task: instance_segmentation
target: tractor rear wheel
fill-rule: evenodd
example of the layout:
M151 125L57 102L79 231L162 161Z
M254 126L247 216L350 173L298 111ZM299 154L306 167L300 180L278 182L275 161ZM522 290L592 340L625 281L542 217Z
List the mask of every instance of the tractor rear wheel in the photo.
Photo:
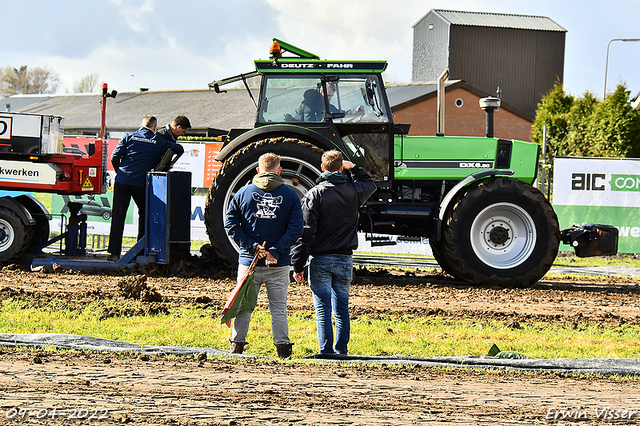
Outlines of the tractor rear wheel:
M294 189L301 199L314 185L321 172L321 156L323 151L312 144L293 138L277 137L279 138L269 138L252 143L238 151L226 160L214 179L211 185L206 199L204 216L206 228L211 244L216 253L229 266L237 264L238 252L237 245L227 235L224 228L224 218L230 202L237 191L242 187L251 182L256 173L259 157L263 154L270 152L277 154L281 157L281 175L286 185Z
M560 235L557 217L551 205L541 192L529 184L510 178L499 177L482 180L467 188L457 199L447 213L443 227L443 249L440 254L444 257L449 270L455 277L470 283L520 287L527 287L541 279L550 268L558 252Z

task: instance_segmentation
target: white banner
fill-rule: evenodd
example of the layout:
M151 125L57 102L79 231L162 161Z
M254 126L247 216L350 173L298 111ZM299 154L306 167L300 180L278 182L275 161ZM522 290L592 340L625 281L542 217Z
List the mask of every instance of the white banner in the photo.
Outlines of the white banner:
M588 158L556 158L554 162L553 191L553 204L588 206L619 206L623 207L640 206L640 160L628 159Z
M93 203L89 204L81 210L81 213L87 214L87 230L88 234L104 235L109 235L111 222L110 216L111 212L112 196L112 192L107 195L100 195L93 197ZM206 234L206 228L204 224L204 207L206 196L191 196L191 239L198 241L208 241L208 237ZM50 222L52 231L59 231L61 220L60 218L62 214L67 214L66 203L70 200L74 201L79 200L89 200L88 196L71 196L66 198L55 195L57 198L52 204L51 212L53 217ZM129 237L137 237L138 211L132 200L131 202L125 222L124 236Z
M52 165L47 163L34 163L26 161L22 161L0 160L0 181L5 182L15 183L52 185L56 185L56 171Z
M186 171L191 172L192 187L202 187L203 185L205 165L205 144L199 143L181 143L180 144L184 149L184 153L178 160L171 169L175 171Z
M557 158L554 162L553 197L553 207L557 214L561 229L568 228L574 224L580 225L586 223L612 225L619 230L618 245L618 253L640 253L640 160L634 159L586 158Z

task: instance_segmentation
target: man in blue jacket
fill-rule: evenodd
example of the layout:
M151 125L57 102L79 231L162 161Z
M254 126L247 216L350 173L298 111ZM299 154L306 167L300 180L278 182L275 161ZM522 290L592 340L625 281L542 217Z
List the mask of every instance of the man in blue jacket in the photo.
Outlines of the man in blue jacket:
M292 260L296 282L304 282L303 270L309 256L311 256L309 267L309 286L312 291L315 309L320 354L347 354L350 335L349 292L352 279L352 252L358 245L357 231L359 207L374 193L377 187L365 170L348 161L344 161L341 152L334 150L324 152L322 159L322 181L308 192L302 200L304 227L302 235L292 249ZM332 324L332 311L335 317L336 329L335 351ZM353 180L348 180L344 170L349 170Z
M183 147L176 143L160 138L155 135L157 120L154 116L148 115L143 118L140 129L135 132L125 134L112 153L111 159L116 175L114 188L112 218L108 249L110 262L118 260L121 254L125 220L131 197L138 208L138 240L144 236L146 176L148 172L157 166L166 151L170 149L179 154L184 152Z
M259 261L254 271L254 282L258 293L263 282L266 286L272 322L273 339L279 358L289 358L292 352L292 344L289 339L286 311L290 269L290 251L292 245L302 233L303 221L299 197L294 190L286 186L281 176L280 157L272 153L267 153L260 156L257 169L258 173L253 179L252 183L242 188L236 193L229 206L225 219L225 230L238 246L240 250L239 256L238 275L239 280L247 272L257 249L263 258ZM243 353L251 317L251 313L247 313L234 318L230 349L231 353Z

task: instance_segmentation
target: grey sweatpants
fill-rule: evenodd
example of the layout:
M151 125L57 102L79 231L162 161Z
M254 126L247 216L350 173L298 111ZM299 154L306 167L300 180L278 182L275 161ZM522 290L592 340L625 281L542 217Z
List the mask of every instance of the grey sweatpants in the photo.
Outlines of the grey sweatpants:
M262 283L266 286L272 325L273 342L277 345L290 343L288 335L288 325L286 312L287 304L287 295L290 277L290 266L270 267L256 267L254 271L254 283L256 287L256 292L259 293ZM247 313L239 316L234 319L232 329L232 336L231 341L236 342L246 342L246 338L248 331L251 318L251 313ZM249 267L244 265L238 265L238 279L241 279L247 271Z

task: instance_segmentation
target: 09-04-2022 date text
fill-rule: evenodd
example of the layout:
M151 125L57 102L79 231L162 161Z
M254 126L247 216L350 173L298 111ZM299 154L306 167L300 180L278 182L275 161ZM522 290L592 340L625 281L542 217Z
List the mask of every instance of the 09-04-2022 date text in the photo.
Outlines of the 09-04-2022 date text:
M4 417L8 419L29 419L72 420L105 420L109 418L109 414L108 409L88 408L66 408L64 409L55 407L53 408L26 408L14 407L7 410Z

